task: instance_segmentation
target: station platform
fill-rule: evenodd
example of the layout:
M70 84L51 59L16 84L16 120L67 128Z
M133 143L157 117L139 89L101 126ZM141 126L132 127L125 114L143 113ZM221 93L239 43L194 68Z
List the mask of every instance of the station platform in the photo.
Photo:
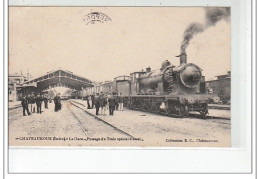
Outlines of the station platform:
M166 139L174 136L174 138L181 139L189 138L193 136L201 137L209 139L216 139L220 142L216 143L199 144L197 143L190 143L187 146L205 146L209 147L218 146L229 146L226 139L230 137L229 131L231 120L230 111L228 110L210 109L209 114L211 116L215 116L215 118L206 120L201 118L189 117L179 118L161 115L142 111L138 111L125 108L121 111L115 110L113 116L110 116L108 110L106 110L106 115L96 115L96 109L87 109L87 101L76 99L71 100L71 102L75 104L80 108L83 109L92 116L99 118L108 123L113 125L120 129L137 138L143 139L146 143L152 146L159 146L163 144L165 146L186 146L186 144L182 143L164 143Z
M14 101L10 102L9 100L8 105L8 109L12 109L22 107L21 102L22 101Z
M209 105L209 116L213 116L223 118L231 119L230 105L211 104L210 104ZM92 114L93 114L94 116L96 111L94 107L94 109L87 109L87 101L78 99L71 100L78 103L79 103L83 106L84 106L83 108ZM135 110L127 109L129 108L124 107L124 111L116 111L115 109L115 112L120 112L118 113L126 112L130 112L134 113L135 111ZM109 117L109 110L106 111L107 117L108 115ZM158 115L156 114L150 113L152 114L150 115ZM137 112L144 112L142 111L136 111ZM144 113L148 113L150 112L146 112ZM102 116L102 117L106 117L106 116Z
M230 110L231 108L231 106L230 105L218 104L208 104L208 108L211 109L215 109L226 110Z

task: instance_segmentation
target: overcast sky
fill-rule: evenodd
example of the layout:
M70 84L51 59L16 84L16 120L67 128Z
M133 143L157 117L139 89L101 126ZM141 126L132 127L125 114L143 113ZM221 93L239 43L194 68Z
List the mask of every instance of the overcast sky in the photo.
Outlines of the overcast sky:
M106 7L87 7L9 7L9 73L13 73L23 71L25 75L28 69L34 77L38 77L60 67L87 78L94 81L98 81L111 80L115 77L121 75L128 75L132 72L141 70L149 66L153 69L159 69L162 61L168 59L172 64L179 65L179 59L174 57L180 53L180 47L185 29L190 23L194 22L205 23L205 13L203 8L157 7L137 7ZM214 26L207 29L202 33L197 35L192 39L190 44L187 49L188 63L193 63L202 68L207 80L212 79L217 75L226 74L230 69L230 22L222 20ZM100 12L105 14L110 17L112 21L87 25L83 20L85 15L92 12Z

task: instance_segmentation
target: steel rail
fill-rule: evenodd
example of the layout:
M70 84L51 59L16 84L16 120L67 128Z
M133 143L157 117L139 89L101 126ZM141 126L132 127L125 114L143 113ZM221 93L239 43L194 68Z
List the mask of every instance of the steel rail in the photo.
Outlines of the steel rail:
M89 115L93 117L99 121L102 122L107 125L111 127L115 130L123 134L129 136L127 137L136 138L134 137L128 133L120 129L112 124L111 124L100 118L92 114L79 106L74 103L76 103L81 105L82 106L86 106L82 104L75 101L69 101L71 104L87 113Z

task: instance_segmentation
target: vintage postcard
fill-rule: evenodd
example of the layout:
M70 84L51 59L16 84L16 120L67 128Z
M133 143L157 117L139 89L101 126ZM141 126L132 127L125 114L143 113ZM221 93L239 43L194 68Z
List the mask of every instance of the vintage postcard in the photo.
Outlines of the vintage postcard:
M8 64L8 114L9 146L40 146L126 147L231 147L231 7L45 7L10 6L8 18L9 45Z

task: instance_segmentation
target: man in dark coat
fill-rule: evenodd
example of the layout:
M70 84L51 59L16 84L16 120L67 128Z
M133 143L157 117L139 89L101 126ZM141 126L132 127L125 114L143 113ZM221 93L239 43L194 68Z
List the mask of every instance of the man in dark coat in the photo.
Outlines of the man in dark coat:
M32 99L30 95L30 93L27 97L28 103L28 108L31 113L33 112L32 103Z
M117 97L119 97L119 102L118 100L119 106L119 110L122 111L123 111L123 100L122 93L119 93L121 94Z
M117 95L113 96L115 97L115 109L118 110L119 104L119 96Z
M60 98L59 94L60 96L59 92L54 98L55 108L55 112L56 112L61 109L61 105Z
M45 109L48 109L48 100L46 94L43 98L45 106Z
M116 97L112 96L108 98L109 106L109 115L113 115L115 109L116 103L115 98Z
M101 92L100 96L100 100L98 101L100 101L101 115L105 115L106 108L107 100L104 94Z
M94 107L95 99L95 95L93 95L95 94L91 95L92 107L91 106L92 110Z
M96 110L96 115L99 115L100 101L100 97L98 95L97 93L97 95L94 99L95 106Z
M90 109L89 97L91 96L87 95L86 97L87 103L87 107L88 105L87 109Z
M41 112L42 98L40 95L40 94L38 94L35 99L37 108L37 113L41 113L42 111Z
M33 113L35 113L36 109L36 103L34 94L31 95L32 109Z
M23 116L26 116L25 110L26 110L28 115L31 115L30 111L29 113L28 104L28 100L26 96L25 95L22 99L22 102L21 102L23 109Z

